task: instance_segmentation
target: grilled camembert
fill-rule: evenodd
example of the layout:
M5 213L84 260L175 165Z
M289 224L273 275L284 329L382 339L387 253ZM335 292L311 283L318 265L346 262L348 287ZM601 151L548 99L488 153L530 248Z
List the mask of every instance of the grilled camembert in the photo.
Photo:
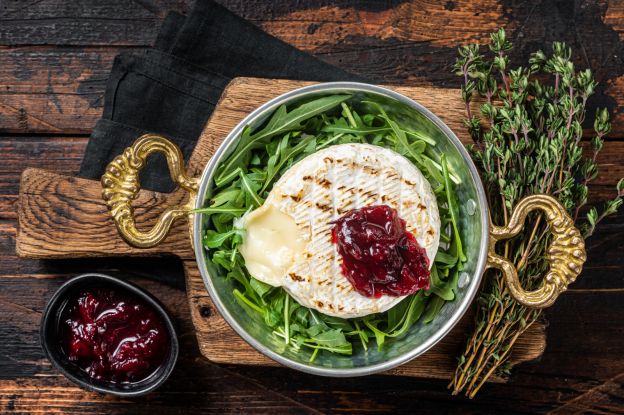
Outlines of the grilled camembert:
M332 241L332 222L350 210L373 205L387 205L395 209L406 223L407 231L412 233L432 264L438 248L440 233L440 219L435 196L429 183L418 169L406 158L391 150L369 144L342 144L321 150L296 163L277 181L263 205L246 214L236 225L246 231L240 251L250 274L255 278L273 286L281 286L300 304L328 315L344 318L353 318L386 311L401 301L404 297L383 295L379 298L370 298L357 293L341 272L340 259L336 246Z

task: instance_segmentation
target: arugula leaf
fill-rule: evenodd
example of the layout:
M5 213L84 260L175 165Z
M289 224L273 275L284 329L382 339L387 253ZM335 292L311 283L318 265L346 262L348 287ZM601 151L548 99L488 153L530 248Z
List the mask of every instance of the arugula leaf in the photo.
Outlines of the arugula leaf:
M241 179L241 185L243 189L252 201L254 207L258 207L263 204L263 199L257 195L257 190L259 189L259 185L251 181L250 178L241 171L239 175Z
M250 287L262 298L268 293L272 291L274 287L256 279L252 277L250 279Z
M433 177L437 182L442 184L444 183L444 179L440 171L436 168L431 159L427 158L423 158L422 160L422 164L431 177Z
M265 314L265 309L262 308L258 306L251 301L243 294L237 289L233 289L233 293L236 299L239 303L241 305L245 308L250 309L260 314Z
M246 140L240 142L236 149L230 157L224 164L221 170L220 178L233 169L241 160L245 155L262 141L280 133L285 132L299 128L302 122L317 115L330 110L351 97L350 95L331 95L314 100L304 104L287 113L285 106L280 107L273 115L268 124L261 130L253 134Z
M320 346L335 348L339 348L347 346L350 353L351 345L346 339L343 332L339 329L331 329L333 330L324 331L310 338L310 341L313 341Z
M458 212L455 200L455 195L452 193L446 157L443 154L441 159L442 163L442 170L443 174L448 206L452 219L452 223L455 235L455 240L457 245L459 258L463 262L467 260L463 252L462 247L461 239L457 223L458 223Z
M230 214L234 216L239 216L245 213L249 209L245 208L241 208L219 207L208 207L206 208L202 208L193 210L193 213L213 214L217 213L221 213Z
M406 317L402 324L400 328L386 335L389 337L399 337L403 336L420 317L425 307L424 294L422 290L410 297L410 301L409 306L406 313Z
M345 332L353 331L353 327L348 320L327 315L322 315L320 316L327 326L332 328L339 329Z
M423 317L423 323L428 324L433 321L435 317L439 312L443 306L444 306L445 302L443 298L434 295L427 305L427 308L424 316Z
M392 131L391 128L386 126L378 127L367 126L363 124L358 124L352 125L347 122L347 120L340 118L334 123L326 126L321 129L325 132L338 133L346 133L358 135L367 135L371 134L384 133Z
M235 200L240 193L240 189L232 188L233 189L228 189L221 192L216 195L211 201L210 207L215 207L222 206L226 204L231 203Z
M435 140L418 132L406 129L405 132L408 135L410 135L432 146L435 146L436 144Z
M430 289L429 291L446 301L451 301L455 299L454 285L456 286L457 282L456 278L450 280L446 282L441 280L438 273L437 267L433 266L431 272L430 285ZM455 274L458 274L457 269Z
M207 231L203 238L203 244L209 248L216 248L221 246L225 241L229 239L235 235L240 233L241 231L237 229L233 229L225 233L219 233L215 231L211 230Z
M451 266L456 264L459 258L456 256L450 254L443 251L439 250L436 254L434 261L437 263L439 263L447 265L451 265Z
M385 338L387 335L387 333L379 329L378 329L377 325L380 321L374 321L364 316L363 322L372 332L375 337L376 342L378 346L378 350L381 351L385 342Z
M293 147L287 147L287 145L281 146L278 153L273 156L276 160L280 160L271 168L267 169L267 176L261 189L260 190L260 195L271 185L277 174L284 166L288 161L293 159L297 155L302 152L315 137L313 136L305 136L298 144Z
M405 320L407 316L407 311L409 307L411 302L411 298L406 298L388 311L388 315L387 322L388 332L391 332L397 329Z

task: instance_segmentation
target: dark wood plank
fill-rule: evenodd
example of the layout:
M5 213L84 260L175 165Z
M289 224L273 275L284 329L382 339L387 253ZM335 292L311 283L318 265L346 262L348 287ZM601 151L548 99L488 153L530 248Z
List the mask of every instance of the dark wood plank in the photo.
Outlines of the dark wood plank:
M199 352L183 358L167 386L154 396L128 401L83 392L49 370L36 377L27 371L16 379L0 380L0 411L134 413L179 412L184 404L184 413L238 413L249 407L258 413L307 412L316 409L325 412L382 412L411 413L470 412L483 413L538 412L556 409L561 413L622 413L622 351L618 339L624 336L621 315L623 271L621 255L624 220L621 215L608 221L589 243L589 261L582 276L547 314L549 345L541 362L516 368L511 383L488 385L475 401L449 397L443 381L380 377L346 380L328 380L279 369L223 369L198 358ZM220 0L223 4L277 36L332 63L381 81L452 87L458 82L448 71L458 45L468 40L485 40L492 22L506 27L518 46L512 55L516 61L553 40L565 40L575 48L579 64L592 66L601 83L598 95L590 106L607 105L616 116L613 134L624 138L623 2L475 1L366 1L340 0L333 2L298 1ZM149 45L167 6L183 11L191 1L159 0L62 2L58 0L5 0L0 3L0 45L16 44L17 49L0 47L0 130L16 132L54 132L88 134L101 110L101 98L110 64L119 44L124 49ZM48 276L51 272L64 275L109 267L131 270L146 268L160 260L80 260L64 261L18 260L14 257L15 233L13 208L18 170L11 172L11 165L41 163L41 168L53 166L56 155L50 159L25 155L35 149L26 142L2 152L2 175L0 197L0 273L5 279L32 278L50 285L29 284L22 294L29 296L20 305L27 307L42 301L65 277ZM15 345L0 372L17 374L20 368L33 368L41 357L37 352L34 327L26 336L20 349ZM591 197L606 197L613 190L600 184ZM0 320L17 311L0 303ZM618 152L608 153L613 165L622 165ZM608 184L618 172L606 167ZM20 64L11 63L5 52L13 53ZM184 339L193 347L193 335L183 335ZM171 263L169 259L155 264L156 269ZM76 63L62 60L73 52ZM153 293L165 293L160 288L148 286ZM0 356L4 356L4 342L0 342ZM82 52L91 56L79 63ZM4 157L17 154L5 165ZM64 169L72 163L59 160Z
M55 372L45 360L37 344L38 323L45 300L67 277L50 274L6 275L0 277L0 334L7 340L0 345L0 408L29 412L45 406L65 412L126 410L132 413L145 413L156 406L163 412L172 411L185 401L188 412L236 412L248 408L260 413L290 410L300 414L310 407L323 412L361 412L368 411L413 413L414 401L418 403L419 413L454 412L461 408L475 412L495 412L506 408L526 412L542 411L570 403L578 405L577 397L598 396L602 398L597 408L618 408L618 391L622 384L619 374L624 371L624 361L617 358L624 352L622 342L615 342L605 349L604 334L606 329L615 336L623 332L622 321L608 318L624 312L621 294L616 290L564 294L556 307L547 312L550 323L548 352L540 362L518 367L509 385L488 385L476 401L468 401L463 398L450 399L442 381L378 376L352 379L326 379L278 368L251 369L235 366L221 367L199 359L188 317L188 304L182 291L141 279L131 279L149 290L165 303L170 313L175 317L182 345L180 361L169 382L160 390L147 398L122 400L81 391ZM581 408L587 410L597 403L592 400ZM596 318L595 323L587 324L587 314Z
M245 2L226 0L223 4L242 16L251 20L268 32L335 65L365 76L376 82L457 87L460 82L450 69L459 45L475 41L485 43L491 30L504 25L517 45L511 55L515 62L526 62L529 53L556 40L564 40L573 47L579 68L592 67L599 82L598 93L590 100L589 107L607 106L614 115L613 136L624 138L624 33L621 25L616 23L624 18L619 2L578 4L574 3L569 7L547 1L513 3L507 6L492 0L476 2L464 1L436 2L430 1L366 2L345 1L320 5L314 2ZM188 1L132 2L95 4L92 0L83 5L57 0L44 0L31 8L20 6L14 0L5 20L19 22L20 29L5 29L12 36L4 44L31 46L0 50L0 121L0 131L19 132L62 132L89 133L101 112L101 100L109 68L119 47L87 47L94 44L139 47L150 45L163 12L169 7L179 10L188 10ZM62 41L61 45L74 44L89 45L83 48L45 47ZM86 28L63 27L64 20L75 25L82 20ZM130 29L125 32L118 27L120 14ZM135 39L132 33L141 33L145 40ZM51 25L52 29L41 29L40 24Z
M127 1L121 0L104 2L96 0L89 0L74 2L59 0L3 0L0 16L0 45L20 46L25 45L121 45L146 46L152 43L158 31L163 17L170 10L185 12L190 1L172 0L140 1Z
M16 219L16 205L19 188L19 178L23 169L30 167L47 166L56 170L70 174L77 174L87 141L87 137L47 137L25 136L12 137L0 136L0 152L3 158L3 163L0 163L0 220Z
M319 6L313 2L299 2L296 7L286 0L266 3L261 1L240 2L232 0L221 2L245 18L253 20L266 31L337 66L357 72L378 82L423 84L430 83L437 86L457 87L459 80L452 74L451 67L455 60L457 47L470 42L487 43L489 34L498 27L505 27L515 47L511 54L513 62L526 64L530 53L539 48L548 49L553 41L564 41L574 49L576 62L579 68L591 67L600 84L596 96L590 100L589 107L606 106L615 114L614 134L624 137L624 25L624 8L621 1L565 2L537 1L533 2L484 0L476 2L467 0L440 2L428 1L367 2L343 1Z
M108 76L114 57L121 49L115 48L85 48L75 49L28 47L27 48L0 50L0 99L0 133L36 133L89 134L101 114L103 106L103 96ZM606 81L607 89L605 94L590 102L594 105L608 105L614 115L612 137L624 137L624 118L619 98L624 95L624 78L618 77ZM394 83L404 83L410 85L429 85L432 81L405 80L398 77L389 77L380 81ZM444 73L447 71L437 68L435 73ZM353 66L348 64L341 65L346 68ZM454 86L458 82L448 82Z
M106 48L88 49L27 47L16 49L0 49L0 126L0 130L6 132L30 133L29 132L66 134L77 133L88 134L101 114L103 106L103 95L106 82L115 55L120 52L120 48Z

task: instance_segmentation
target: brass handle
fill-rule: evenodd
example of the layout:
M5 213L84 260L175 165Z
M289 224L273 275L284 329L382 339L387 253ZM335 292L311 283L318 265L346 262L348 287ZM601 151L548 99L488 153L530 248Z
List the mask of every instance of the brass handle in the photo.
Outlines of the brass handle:
M103 189L102 195L111 213L120 234L130 245L141 248L147 248L155 246L166 237L173 222L190 213L198 190L198 179L189 177L185 171L183 155L178 147L164 137L152 134L147 134L140 137L132 146L125 149L123 153L110 162L101 180ZM140 170L144 167L147 157L154 152L160 152L165 155L172 180L190 193L189 201L184 205L167 209L161 216L153 228L145 232L139 231L136 227L133 208L131 202L137 198L140 187L138 176Z
M487 267L497 268L502 271L508 288L513 297L520 303L528 307L537 308L544 308L553 304L558 296L567 289L568 285L576 280L586 259L584 240L565 209L555 198L542 194L525 197L516 205L506 226L500 227L490 224L490 237L487 263ZM536 209L541 209L544 213L553 235L553 239L547 252L550 268L544 279L543 285L539 288L530 292L523 289L520 283L516 269L510 260L495 253L495 245L498 241L511 238L521 231L526 217L529 212Z

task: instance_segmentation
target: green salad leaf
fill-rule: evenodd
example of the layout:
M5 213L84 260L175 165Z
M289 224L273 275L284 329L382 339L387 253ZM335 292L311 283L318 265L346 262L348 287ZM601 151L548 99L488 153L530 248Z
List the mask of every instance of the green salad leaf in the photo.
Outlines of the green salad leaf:
M215 183L215 191L209 203L203 208L195 211L210 217L202 239L208 257L220 270L224 277L234 282L233 296L250 317L271 328L275 336L283 340L285 346L296 352L304 348L309 350L311 362L321 353L353 354L354 348L370 349L373 338L380 351L388 341L405 336L415 324L429 324L446 303L455 299L459 275L466 260L458 220L458 210L455 188L460 182L450 169L445 157L436 147L436 142L424 132L414 131L389 115L380 104L370 101L358 103L349 95L341 94L319 98L290 109L281 105L264 124L255 129L246 127L234 152L218 168ZM244 266L244 261L238 250L244 231L235 227L235 219L261 205L275 182L296 162L321 149L333 145L347 143L367 143L390 148L405 156L421 170L433 188L437 198L441 222L441 244L431 268L430 288L409 296L387 312L351 319L342 319L326 315L300 305L281 288L268 285L251 277Z

